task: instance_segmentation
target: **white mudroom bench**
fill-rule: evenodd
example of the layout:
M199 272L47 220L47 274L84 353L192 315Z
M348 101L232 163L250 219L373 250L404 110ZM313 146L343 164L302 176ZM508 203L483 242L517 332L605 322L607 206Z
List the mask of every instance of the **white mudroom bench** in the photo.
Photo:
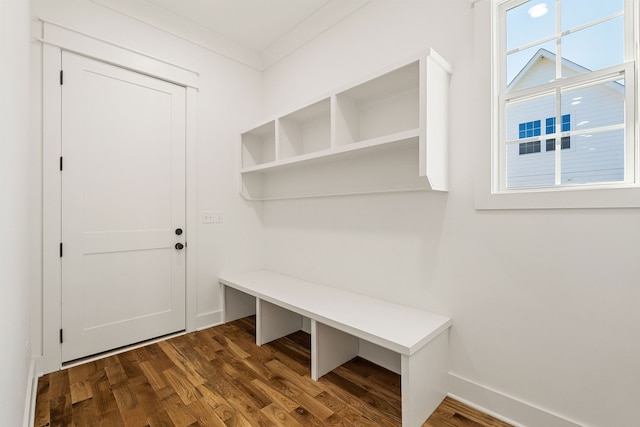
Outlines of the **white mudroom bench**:
M420 426L443 400L447 393L449 329L453 321L448 317L364 295L309 282L265 270L221 275L218 280L222 287L223 305L223 321L227 322L256 314L256 344L261 345L302 329L310 329L311 339L311 376L315 380L358 355L393 371L401 375L402 426Z

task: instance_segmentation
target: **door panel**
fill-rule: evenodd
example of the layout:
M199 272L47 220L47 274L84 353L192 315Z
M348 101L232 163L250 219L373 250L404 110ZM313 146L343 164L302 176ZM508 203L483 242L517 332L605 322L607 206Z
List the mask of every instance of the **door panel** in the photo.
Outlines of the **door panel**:
M62 237L64 253L62 259L62 325L63 329L62 358L64 362L185 329L185 250L177 250L174 245L184 240L186 234L176 235L174 230L185 226L185 88L167 82L74 54L63 52L64 83L62 87Z

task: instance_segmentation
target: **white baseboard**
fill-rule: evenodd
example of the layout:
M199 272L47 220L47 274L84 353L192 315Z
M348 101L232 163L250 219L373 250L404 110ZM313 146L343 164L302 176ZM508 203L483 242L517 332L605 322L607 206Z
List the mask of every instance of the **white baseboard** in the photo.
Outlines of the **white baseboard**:
M517 427L535 427L539 426L552 427L581 427L582 425L534 405L463 378L453 373L449 373L449 391L448 396L480 411Z
M30 361L27 380L27 384L25 396L25 405L23 417L23 427L30 427L34 425L37 390L37 385L38 379L36 375L36 359L32 357Z
M222 311L221 310L202 314L197 316L196 325L197 330L199 330L207 328L218 325L222 323Z

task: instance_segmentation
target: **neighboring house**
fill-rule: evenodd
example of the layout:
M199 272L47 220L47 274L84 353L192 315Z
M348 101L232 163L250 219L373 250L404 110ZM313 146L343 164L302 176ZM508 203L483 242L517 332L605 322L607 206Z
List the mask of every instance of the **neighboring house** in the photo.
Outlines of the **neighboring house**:
M524 140L520 143L513 143L507 146L507 188L554 185L556 170L556 149L560 147L560 184L574 184L623 181L624 177L624 130L604 130L602 127L624 123L624 85L616 82L610 82L564 91L560 97L561 113L556 117L556 96L552 92L548 96L510 105L506 109L506 141ZM539 49L508 86L508 91L519 90L545 83L555 78L556 55L544 49ZM562 59L562 76L571 76L590 71L570 61Z

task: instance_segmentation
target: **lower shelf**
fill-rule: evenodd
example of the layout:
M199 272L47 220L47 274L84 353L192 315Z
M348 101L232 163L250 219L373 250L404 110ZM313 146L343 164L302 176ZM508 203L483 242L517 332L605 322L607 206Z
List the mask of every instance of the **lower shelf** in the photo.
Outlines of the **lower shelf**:
M318 197L395 192L424 191L431 189L427 178L419 176L419 137L412 137L396 142L392 145L383 145L364 151L344 154L337 159L333 158L324 161L317 159L311 164L291 165L286 168L262 170L242 173L242 196L250 200L269 200Z

